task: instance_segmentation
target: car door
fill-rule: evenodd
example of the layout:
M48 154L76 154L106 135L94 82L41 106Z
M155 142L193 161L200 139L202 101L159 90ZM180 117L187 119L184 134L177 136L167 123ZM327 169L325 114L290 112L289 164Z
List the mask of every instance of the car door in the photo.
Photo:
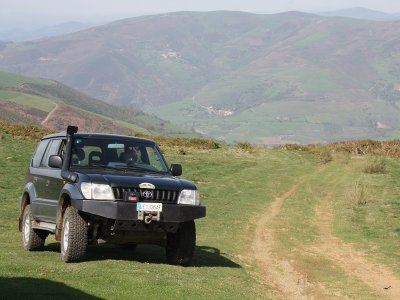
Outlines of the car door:
M61 176L61 169L57 169L49 167L49 159L51 155L55 155L59 154L61 143L61 139L53 139L47 148L40 165L42 173L41 174L44 182L42 202L42 206L40 211L43 219L44 220L55 222L57 214L58 201L59 199L61 190L64 184L64 182Z
M41 214L40 212L41 206L41 198L44 191L45 183L40 173L40 165L47 147L49 144L50 140L46 139L41 141L38 145L32 158L27 178L27 181L33 184L34 189L33 190L33 194L29 196L31 196L31 204L32 214L35 219L39 218Z
M49 143L42 159L39 167L36 171L37 176L39 179L40 184L39 185L38 199L39 213L39 219L45 221L55 222L59 197L62 188L64 183L61 177L61 169L52 168L48 166L48 161L50 156L59 154L61 142L61 139L52 139Z

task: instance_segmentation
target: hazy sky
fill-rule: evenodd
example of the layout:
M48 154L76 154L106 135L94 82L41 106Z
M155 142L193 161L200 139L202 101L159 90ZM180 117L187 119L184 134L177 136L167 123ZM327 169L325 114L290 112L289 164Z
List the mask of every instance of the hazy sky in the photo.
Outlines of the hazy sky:
M187 10L203 11L212 10L237 10L261 13L272 13L290 10L298 10L310 12L320 12L358 6L391 13L400 12L400 0L195 0L106 0L0 0L0 19L1 23L18 18L23 17L22 21L29 22L29 20L44 21L45 19L63 22L67 20L90 21L113 19L121 17L127 17L145 14Z

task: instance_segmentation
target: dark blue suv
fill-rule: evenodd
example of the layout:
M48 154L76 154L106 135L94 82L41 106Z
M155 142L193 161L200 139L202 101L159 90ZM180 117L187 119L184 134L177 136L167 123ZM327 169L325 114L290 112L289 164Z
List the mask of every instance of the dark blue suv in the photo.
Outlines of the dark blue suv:
M77 127L69 126L66 133L53 134L43 137L39 143L30 163L21 200L21 208L19 222L19 229L22 233L23 246L27 251L43 250L46 237L50 234L55 234L55 239L61 242L61 257L66 262L78 261L84 258L88 243L111 243L134 249L138 244L147 243L158 244L165 247L167 260L170 264L188 265L192 259L196 240L196 233L194 220L205 216L207 210L201 205L197 188L194 183L175 177L181 175L182 169L179 164L172 164L169 168L157 145L151 140L127 136L106 134L78 133Z

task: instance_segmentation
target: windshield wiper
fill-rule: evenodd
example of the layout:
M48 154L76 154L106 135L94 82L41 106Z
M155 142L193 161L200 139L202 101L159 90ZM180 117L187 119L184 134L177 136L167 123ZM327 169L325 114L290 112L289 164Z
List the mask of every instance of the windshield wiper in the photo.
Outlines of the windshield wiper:
M79 168L96 169L100 169L98 168L113 170L119 170L124 169L119 167L114 167L103 165L84 165L86 166L78 165L74 165L70 167L74 168L78 167Z
M139 171L150 172L162 174L167 172L152 169L144 168L146 167L134 166L125 166L127 167L123 167L122 169L127 170L132 170Z

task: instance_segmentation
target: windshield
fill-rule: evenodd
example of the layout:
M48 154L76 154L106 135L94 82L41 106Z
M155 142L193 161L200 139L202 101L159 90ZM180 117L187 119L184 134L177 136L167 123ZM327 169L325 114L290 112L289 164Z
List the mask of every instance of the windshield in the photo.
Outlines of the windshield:
M75 138L73 142L71 158L71 167L81 167L119 169L146 170L160 172L168 172L168 169L162 156L156 147L151 144L144 143L126 139L108 139L94 138Z

